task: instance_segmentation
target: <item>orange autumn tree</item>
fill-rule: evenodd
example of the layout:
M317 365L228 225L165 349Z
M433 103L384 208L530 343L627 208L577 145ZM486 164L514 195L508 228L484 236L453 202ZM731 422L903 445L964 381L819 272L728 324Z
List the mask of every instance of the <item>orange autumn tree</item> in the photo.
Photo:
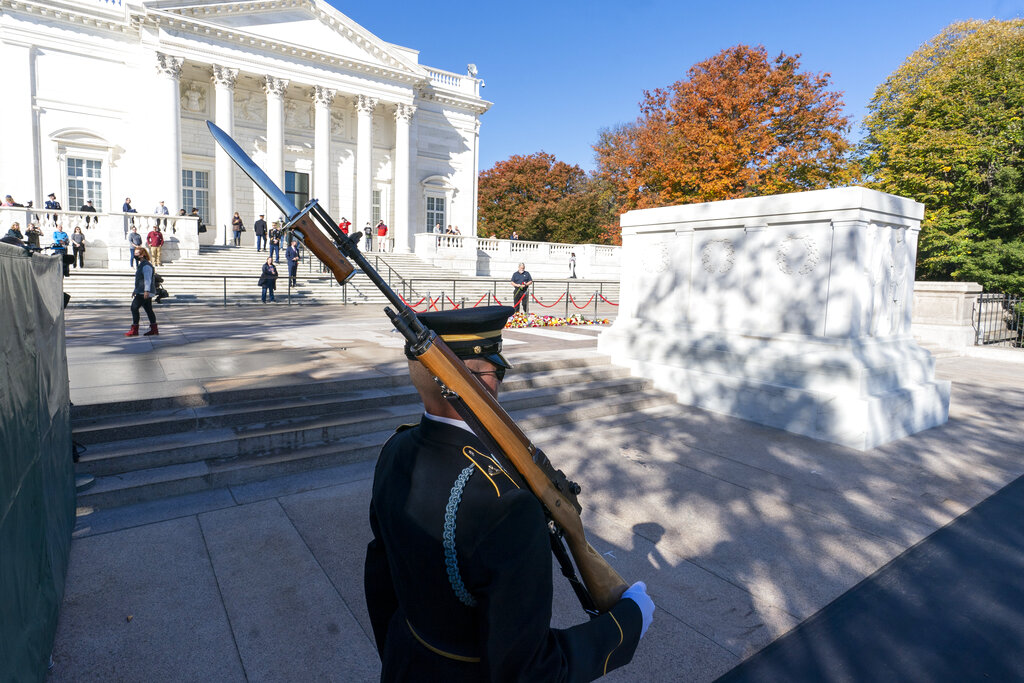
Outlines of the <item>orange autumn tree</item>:
M614 222L611 206L602 190L604 185L592 179L577 165L569 165L544 151L529 155L515 155L480 173L478 185L478 235L486 237L494 234L500 238L508 238L515 230L520 239L567 243L606 241L604 235L608 226Z
M811 74L799 71L799 56L780 55L770 62L764 48L737 45L691 67L686 78L663 90L645 91L640 116L634 123L603 131L595 148L599 176L613 185L620 210L719 200L824 188L851 181L851 169L847 162L849 118L843 115L841 93L829 90L830 74Z

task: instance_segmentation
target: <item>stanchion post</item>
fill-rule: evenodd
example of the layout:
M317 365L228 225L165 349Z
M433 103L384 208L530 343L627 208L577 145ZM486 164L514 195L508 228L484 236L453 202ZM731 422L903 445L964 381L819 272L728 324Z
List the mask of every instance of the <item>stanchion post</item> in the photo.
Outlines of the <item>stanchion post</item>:
M225 276L222 278L223 282L223 306L226 307L227 305L227 277Z
M570 296L569 291L570 287L570 283L567 282L566 285L565 316L567 320L569 317L569 300Z
M594 299L594 305L595 309L594 312L594 322L596 323L598 316L598 312L599 292L595 292Z

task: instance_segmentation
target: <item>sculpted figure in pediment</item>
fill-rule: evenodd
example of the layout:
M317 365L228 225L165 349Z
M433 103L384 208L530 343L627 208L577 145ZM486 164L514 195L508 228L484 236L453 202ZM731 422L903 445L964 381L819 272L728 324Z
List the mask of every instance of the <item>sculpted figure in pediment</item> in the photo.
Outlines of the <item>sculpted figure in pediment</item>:
M331 131L333 136L344 137L346 134L346 116L343 112L331 111Z
M245 121L254 122L264 122L263 103L263 98L257 96L251 92L240 92L236 91L235 98L235 107L238 117Z
M204 89L200 87L194 82L190 82L186 84L182 84L181 103L182 108L191 112L200 113L206 111L206 97Z
M285 124L290 127L308 129L312 127L311 108L299 103L294 100L287 100L284 107L285 111Z

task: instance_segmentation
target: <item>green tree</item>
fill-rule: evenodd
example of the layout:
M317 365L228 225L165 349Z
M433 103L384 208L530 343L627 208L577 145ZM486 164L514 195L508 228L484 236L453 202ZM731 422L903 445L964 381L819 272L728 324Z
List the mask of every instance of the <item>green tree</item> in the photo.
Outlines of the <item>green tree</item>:
M876 90L864 123L866 134L859 151L863 169L875 189L912 198L927 205L919 243L918 278L978 281L987 289L1024 294L1024 124L1024 20L958 22L946 27L938 36L921 46Z
M841 94L829 90L829 75L800 72L799 56L781 55L770 61L764 48L737 45L693 66L685 78L664 89L645 92L640 105L641 115L635 122L603 131L595 147L599 175L613 185L622 210L817 189L848 182L848 118L842 115Z
M592 180L580 167L559 161L551 154L541 152L531 155L515 155L480 173L478 192L478 231L481 236L495 235L507 239L515 230L521 239L569 243L604 241L602 237L612 220L611 210L600 184Z

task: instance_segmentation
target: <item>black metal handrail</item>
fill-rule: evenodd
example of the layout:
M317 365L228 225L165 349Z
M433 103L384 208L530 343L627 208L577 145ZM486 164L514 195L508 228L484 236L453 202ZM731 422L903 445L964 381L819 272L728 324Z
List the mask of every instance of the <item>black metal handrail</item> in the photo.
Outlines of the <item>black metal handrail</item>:
M1024 297L1007 295L999 293L984 293L979 296L975 303L973 317L976 336L976 345L999 346L1017 348L1024 348Z
M500 278L466 277L426 277L408 278L400 276L388 266L389 276L402 286L396 290L407 304L416 310L444 310L454 307L503 304L508 306L512 300L512 286L508 279ZM531 310L536 313L558 313L568 317L575 313L598 318L602 302L606 311L613 311L618 302L607 300L606 291L618 287L619 283L613 280L543 279L535 282L532 293L536 293L539 287L545 297L555 297L551 300L531 303ZM176 273L159 269L165 280L164 285L172 292L171 302L175 300L174 286L179 280L221 281L222 305L228 306L228 281L250 281L254 286L259 274L231 275ZM353 297L348 293L351 286L357 294L362 289L358 280L341 285L330 275L321 275L311 270L302 274L303 281L342 289L341 304L347 304ZM134 279L134 271L87 271L88 277ZM287 286L287 303L307 301L306 297L293 294L293 288ZM287 280L286 269L279 277L279 282ZM435 305L425 304L428 300Z

